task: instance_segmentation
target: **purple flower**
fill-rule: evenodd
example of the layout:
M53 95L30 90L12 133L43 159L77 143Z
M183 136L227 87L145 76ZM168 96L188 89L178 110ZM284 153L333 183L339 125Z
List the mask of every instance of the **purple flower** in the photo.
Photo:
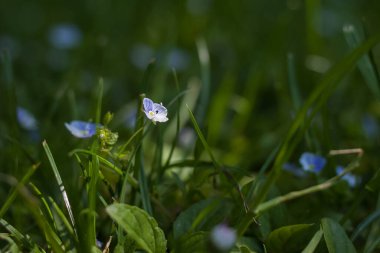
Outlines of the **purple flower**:
M346 181L350 187L355 187L359 182L358 178L352 174L350 173L346 173L342 178L342 180ZM337 175L343 173L344 169L344 167L342 166L337 166L335 170Z
M89 138L96 134L96 132L97 124L89 122L81 121L72 121L69 123L65 123L66 128L71 132L71 134L78 138Z
M308 171L315 172L313 173L318 173L322 170L326 163L326 159L323 157L312 153L306 152L302 154L299 160L299 161L302 166L303 170Z
M151 99L147 98L144 98L143 100L143 104L145 115L146 113L147 118L153 121L153 123L160 122L165 122L168 120L167 115L167 110L162 104L154 103Z
M215 247L219 249L219 250L226 251L232 248L234 245L236 241L237 237L236 231L233 229L224 224L219 224L212 229L211 234L211 241Z
M23 128L26 130L33 131L38 129L38 126L37 121L31 113L25 109L21 107L17 107L17 117L18 121L22 128Z

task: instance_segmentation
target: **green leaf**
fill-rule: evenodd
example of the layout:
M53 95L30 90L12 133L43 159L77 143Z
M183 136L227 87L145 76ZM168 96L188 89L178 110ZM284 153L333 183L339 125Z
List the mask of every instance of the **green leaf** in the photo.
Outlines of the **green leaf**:
M305 232L309 232L309 230L314 224L295 224L297 225L292 225L281 227L275 230L270 233L267 239L266 244L270 252L294 252L299 251L299 247L301 247L300 239ZM297 243L293 243L296 239Z
M329 218L323 218L321 222L325 240L329 253L338 253L342 252L349 253L356 253L356 250L351 241L346 234L344 230L340 225L340 224L333 220Z
M205 253L209 252L207 248L208 238L208 233L201 231L193 233L187 235L176 241L176 244L173 252L176 253Z
M137 245L146 251L150 253L162 253L166 252L166 241L164 233L158 226L157 223L153 217L149 216L147 212L137 207L124 204L115 203L111 205L106 208L106 210L113 220L126 231L131 238L136 241Z

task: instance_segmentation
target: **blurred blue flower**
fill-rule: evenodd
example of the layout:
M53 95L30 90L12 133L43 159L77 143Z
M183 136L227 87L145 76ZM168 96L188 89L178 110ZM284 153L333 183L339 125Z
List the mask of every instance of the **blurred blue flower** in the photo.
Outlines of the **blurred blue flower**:
M308 171L315 172L313 173L318 173L322 170L326 163L326 159L323 157L312 153L306 152L302 154L299 160L299 161L302 166L303 170Z
M73 24L67 23L63 23L55 26L50 30L49 35L49 40L50 42L55 48L60 49L71 49L78 46L81 42L82 38L82 34L78 27Z
M379 136L379 127L375 118L370 115L367 114L362 117L362 122L361 120L363 131L367 138L373 140L373 139L377 139Z
M168 53L166 61L167 61L167 67L169 68L173 68L176 70L182 70L186 69L189 63L189 55L183 50L178 48L174 48Z
M235 244L237 237L236 231L233 229L224 224L219 224L212 229L211 234L211 241L214 246L218 249L223 251L227 251L231 249Z
M89 122L81 121L72 121L69 123L65 123L66 128L71 132L71 134L78 138L89 138L96 134L96 132L97 124Z
M358 178L352 174L350 173L346 173L342 178L342 180L346 181L350 187L355 187L359 182ZM342 166L337 166L335 170L337 175L343 173L344 169L344 167Z
M154 53L153 49L149 46L145 44L138 44L133 47L131 52L130 53L130 59L133 65L140 69L146 70L145 69L151 60L152 61L154 58Z
M25 109L21 107L17 107L17 117L18 121L22 128L23 128L26 130L33 131L38 129L38 126L37 121L33 115L28 111Z

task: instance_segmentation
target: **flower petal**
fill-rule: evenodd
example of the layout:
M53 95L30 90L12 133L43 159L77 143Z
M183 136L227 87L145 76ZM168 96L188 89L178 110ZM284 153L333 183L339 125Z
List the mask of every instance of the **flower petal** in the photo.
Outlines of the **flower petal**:
M72 121L69 123L65 123L66 128L71 132L71 134L78 138L89 138L96 134L96 130L97 124L89 122L81 121Z

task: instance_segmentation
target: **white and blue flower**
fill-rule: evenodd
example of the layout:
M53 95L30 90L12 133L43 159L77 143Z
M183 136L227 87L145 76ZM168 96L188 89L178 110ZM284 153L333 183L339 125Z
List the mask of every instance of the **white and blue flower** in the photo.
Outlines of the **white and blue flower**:
M162 104L154 103L151 99L147 98L144 98L143 101L144 112L146 115L148 119L153 120L151 121L155 124L157 122L165 122L168 120L167 115L167 110Z
M78 138L89 138L96 134L96 129L98 125L99 124L92 123L90 122L80 121L74 120L76 121L72 121L69 123L65 123L66 128L71 132L71 134Z

